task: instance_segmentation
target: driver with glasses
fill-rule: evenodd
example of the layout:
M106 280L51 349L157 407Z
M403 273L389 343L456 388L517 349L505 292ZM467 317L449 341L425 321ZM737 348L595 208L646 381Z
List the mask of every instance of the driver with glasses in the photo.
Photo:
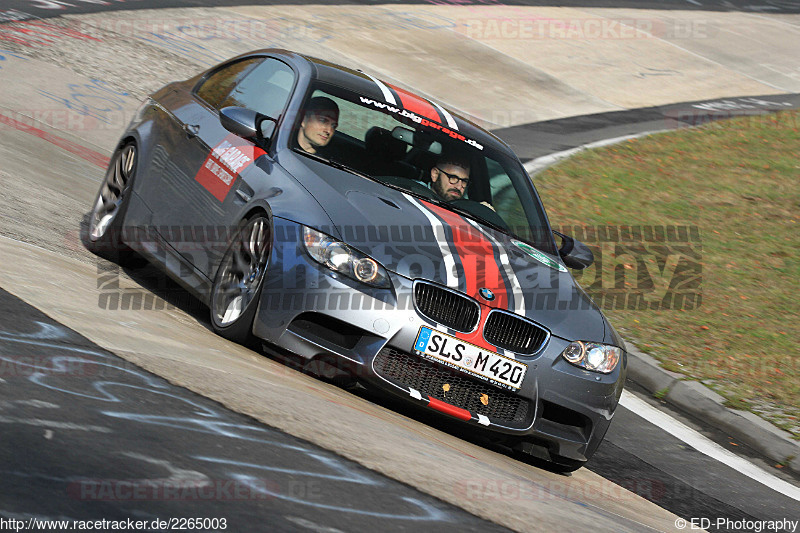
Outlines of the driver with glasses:
M469 163L462 159L450 157L442 157L431 170L431 190L441 199L448 202L455 201L463 198L468 186L470 177L470 168Z

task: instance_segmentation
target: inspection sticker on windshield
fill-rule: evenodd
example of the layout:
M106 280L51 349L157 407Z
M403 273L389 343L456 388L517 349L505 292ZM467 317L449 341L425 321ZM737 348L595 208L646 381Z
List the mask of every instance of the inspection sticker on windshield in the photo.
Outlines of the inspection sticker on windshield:
M527 369L525 364L432 329L422 325L419 331L414 347L415 353L427 359L435 361L465 373L470 374L505 389L516 390L520 388Z
M542 252L527 244L516 240L512 240L513 244L514 244L529 256L549 267L563 272L567 272L566 267L556 261L555 261Z

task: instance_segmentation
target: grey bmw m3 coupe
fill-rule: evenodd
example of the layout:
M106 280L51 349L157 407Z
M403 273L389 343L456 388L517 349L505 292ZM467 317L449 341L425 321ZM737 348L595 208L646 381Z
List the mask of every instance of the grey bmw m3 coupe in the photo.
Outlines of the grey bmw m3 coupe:
M554 235L535 189L521 162L504 142L436 102L362 72L289 51L270 49L235 57L191 79L168 84L145 100L120 140L91 211L85 243L94 253L121 263L138 254L159 267L210 308L210 323L216 333L274 354L288 354L320 370L323 376L346 378L388 392L549 463L558 471L574 471L590 459L605 435L621 395L626 372L626 346L598 308L574 281L569 269L583 269L594 260L588 247L567 235Z

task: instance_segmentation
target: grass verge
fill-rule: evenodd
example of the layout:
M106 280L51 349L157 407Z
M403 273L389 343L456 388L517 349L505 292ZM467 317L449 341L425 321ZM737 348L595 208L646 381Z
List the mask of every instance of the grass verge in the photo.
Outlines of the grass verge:
M573 274L602 307L622 335L659 360L664 367L701 381L728 399L730 404L756 412L800 439L800 303L800 111L785 112L716 122L700 128L681 130L628 141L614 146L583 152L535 176L534 181L554 226L604 228L604 232L583 231L598 260L588 270ZM652 227L656 236L666 233L666 239L614 235L614 230L626 226ZM642 295L641 299L624 302L607 297L625 293ZM689 228L686 234L679 232L670 237L669 228ZM690 299L674 300L674 294L695 295Z

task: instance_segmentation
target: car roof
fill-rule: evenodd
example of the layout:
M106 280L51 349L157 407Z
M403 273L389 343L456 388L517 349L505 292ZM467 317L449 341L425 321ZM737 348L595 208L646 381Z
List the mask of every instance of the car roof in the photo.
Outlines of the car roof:
M363 96L407 110L449 128L470 138L488 138L497 143L495 147L511 152L510 147L499 138L455 112L427 98L418 95L408 90L378 79L358 69L353 69L312 56L282 49L268 49L259 52L283 57L290 62L295 63L299 61L304 62L310 67L314 79L349 89Z

